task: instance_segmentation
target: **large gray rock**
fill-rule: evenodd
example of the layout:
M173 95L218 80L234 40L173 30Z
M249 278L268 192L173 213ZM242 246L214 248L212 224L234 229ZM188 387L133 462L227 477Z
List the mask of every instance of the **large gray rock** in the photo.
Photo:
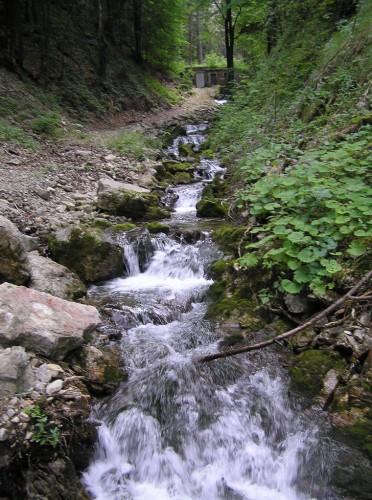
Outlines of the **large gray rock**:
M0 397L7 397L13 395L27 392L33 388L34 382L34 377L29 357L23 347L19 346L15 346L7 349L0 349Z
M100 322L100 317L97 309L91 306L66 301L48 294L20 286L5 283L0 286L0 346L7 347L19 345L32 352L50 359L61 360L71 351L81 346Z
M122 274L124 266L123 261L123 249L119 246L109 241L103 239L101 235L88 228L80 226L72 226L57 231L54 235L49 238L49 247L52 257L58 262L76 273L80 278L89 283L93 283L110 279L120 276Z
M19 285L26 284L30 278L30 268L27 254L24 243L22 234L13 223L4 217L0 215L0 283L5 282L5 281Z
M118 215L127 217L135 221L146 220L155 220L165 218L170 216L169 212L160 208L159 203L159 197L153 194L147 189L137 185L117 182L111 179L101 178L98 184L97 197L97 208L114 215Z
M66 300L72 300L83 296L86 292L86 287L77 275L64 266L55 262L52 260L41 256L36 253L29 253L29 258L31 269L31 279L29 287L38 291L47 293Z

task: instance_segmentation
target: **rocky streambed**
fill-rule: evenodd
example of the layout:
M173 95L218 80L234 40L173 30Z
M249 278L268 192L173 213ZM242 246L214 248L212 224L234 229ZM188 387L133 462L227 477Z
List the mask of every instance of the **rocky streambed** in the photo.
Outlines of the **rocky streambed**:
M23 152L7 148L1 168L4 179L0 192L0 398L0 491L3 498L88 498L80 482L80 473L88 467L101 422L91 417L91 406L103 397L108 397L127 376L119 342L123 329L132 329L133 313L122 314L133 306L131 298L123 306L121 298L86 295L87 287L116 277L141 274L148 269L149 261L148 234L171 233L176 242L194 244L204 238L202 226L188 223L170 227L169 220L181 188L189 201L177 209L187 213L196 201L194 194L189 196L188 186L198 182L209 169L208 151L201 159L189 142L181 140L193 129L183 129L176 156L170 147L169 157L143 161L135 167L122 155L94 146L84 149L50 145L39 155L44 163L42 175L33 176L34 166L24 169L23 161L29 161ZM316 469L328 461L325 474L318 470L310 476L320 478L318 488L302 475L295 486L320 498L347 499L370 498L370 393L372 369L370 319L368 308L358 306L337 311L287 345L276 347L277 356L263 361L280 365L291 372L293 401L302 401L298 410L324 428L324 442L333 444L309 452L316 460L308 463ZM327 304L310 296L298 297L290 295L279 297L271 309L261 307L257 298L261 290L272 285L274 277L261 271L248 272L236 267L234 261L246 235L245 227L226 224L215 230L214 237L226 254L208 268L208 277L215 280L208 292L209 305L204 312L216 325L215 334L224 340L214 349L227 349L236 344L275 335L306 319ZM198 217L219 218L226 214L228 186L218 178L206 186L197 207ZM238 498L224 480L215 484L221 498ZM256 377L248 382L252 390L271 384L270 379ZM180 121L167 124L172 133L180 133L182 122L191 118L183 116ZM287 484L292 498L303 498L291 484ZM208 106L201 110L200 122L214 110ZM122 236L133 232L137 247L133 254L133 241ZM160 320L156 307L150 321L163 322L170 318ZM58 167L46 168L51 158L58 159ZM240 377L242 364L232 363ZM198 272L191 258L191 273ZM169 340L165 331L165 345L168 350ZM254 356L253 365L263 363ZM195 342L191 327L191 345ZM227 375L223 367L221 381Z
M47 143L43 149L33 154L16 147L3 144L1 169L0 202L0 489L2 498L87 498L78 475L87 467L96 438L97 422L88 420L94 399L111 393L123 377L119 349L113 341L116 334L110 328L110 315L86 303L85 294L91 284L122 275L124 271L124 249L118 242L118 235L140 222L154 223L170 215L170 208L162 201L167 183L162 177L173 177L176 171L164 169L162 160L144 159L136 163L122 155L92 144L87 147ZM197 110L192 111L193 116L213 114L214 105L199 105ZM184 121L191 109L187 109L167 124L173 129Z

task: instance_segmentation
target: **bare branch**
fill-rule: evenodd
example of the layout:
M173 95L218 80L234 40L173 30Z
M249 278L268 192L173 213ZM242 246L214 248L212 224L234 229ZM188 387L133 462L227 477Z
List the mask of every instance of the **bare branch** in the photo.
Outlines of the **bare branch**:
M354 295L359 289L370 281L372 277L372 270L369 273L356 283L356 285L345 294L324 310L317 314L301 325L280 335L268 340L255 344L239 348L205 356L197 360L199 362L208 362L216 359L229 357L238 354L260 349L289 338L305 330L316 323L321 319L338 309L345 301L353 299Z

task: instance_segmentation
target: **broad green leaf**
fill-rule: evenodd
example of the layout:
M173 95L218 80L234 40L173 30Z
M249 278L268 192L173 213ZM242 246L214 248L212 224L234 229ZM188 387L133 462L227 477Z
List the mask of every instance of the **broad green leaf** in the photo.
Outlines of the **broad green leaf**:
M293 232L288 235L288 239L292 242L295 243L303 241L303 240L305 236L303 232Z
M306 248L302 250L297 254L297 258L303 262L308 263L309 263L315 260L314 257L313 252L310 248Z
M323 259L320 261L322 265L326 270L329 274L333 274L342 270L342 267L336 260L332 259Z
M283 290L289 293L295 294L300 292L302 288L302 285L298 283L296 283L287 279L285 279L280 282L280 286L281 286Z
M311 281L311 277L310 270L308 266L303 266L301 267L295 271L294 276L294 280L298 283L306 283Z
M357 257L364 254L365 253L367 249L365 245L357 241L354 241L349 247L347 250L347 253L354 257Z
M238 261L241 266L249 268L254 266L258 263L259 259L256 254L252 253L248 253L244 255L238 260Z

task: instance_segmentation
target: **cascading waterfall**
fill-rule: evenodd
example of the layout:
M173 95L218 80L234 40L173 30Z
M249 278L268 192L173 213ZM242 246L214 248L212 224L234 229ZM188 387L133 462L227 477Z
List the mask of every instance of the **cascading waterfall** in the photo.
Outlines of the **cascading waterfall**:
M211 283L205 276L205 268L221 255L207 233L192 246L170 237L158 236L148 267L141 273L135 245L124 248L130 267L127 278L120 278L90 289L91 298L114 295L117 306L113 319L123 332L122 349L123 362L128 375L114 394L93 410L93 417L101 421L96 452L83 480L89 494L97 500L203 500L295 500L311 498L312 482L319 480L309 466L317 446L317 430L315 425L304 424L291 408L287 395L287 387L274 353L257 352L248 357L231 358L202 365L196 361L199 357L217 349L219 336L204 318L206 310L203 297ZM195 205L204 184L200 183L177 188L178 200L172 223L176 224L185 213L191 213L196 220ZM215 164L211 172L221 173L219 165ZM205 183L215 174L209 172L204 178Z

